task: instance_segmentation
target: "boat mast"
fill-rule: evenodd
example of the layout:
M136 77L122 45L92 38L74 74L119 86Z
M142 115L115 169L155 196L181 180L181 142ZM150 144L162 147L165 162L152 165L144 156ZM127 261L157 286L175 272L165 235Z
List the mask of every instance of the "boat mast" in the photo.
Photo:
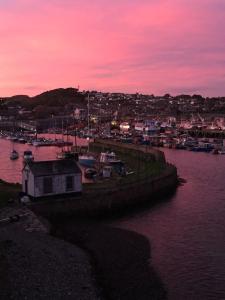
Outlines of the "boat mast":
M87 105L88 113L88 135L87 139L88 143L88 153L89 151L89 140L90 130L90 126L89 113L90 113L89 108L89 92L88 94L88 107Z
M62 117L62 152L64 152L64 136L63 132L64 128L64 122Z
M88 94L88 107L87 105L88 111L88 137L90 133L90 126L89 113L89 92Z
M75 152L77 152L77 131L75 119L75 113L73 113L73 117L74 127L74 140Z

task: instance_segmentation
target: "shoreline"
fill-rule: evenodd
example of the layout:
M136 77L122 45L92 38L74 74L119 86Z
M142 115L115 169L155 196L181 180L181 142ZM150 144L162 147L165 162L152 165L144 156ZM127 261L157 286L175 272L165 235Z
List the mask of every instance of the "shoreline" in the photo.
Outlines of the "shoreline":
M1 283L1 291L13 299L17 299L15 295L23 295L24 291L29 294L28 289L23 287L26 283L21 279L12 282L17 269L23 266L25 257L23 252L29 253L26 259L30 261L25 267L25 273L30 273L30 282L29 286L36 289L36 277L41 275L39 268L35 271L35 275L32 274L33 263L30 257L39 261L40 268L45 268L42 259L37 256L43 257L43 253L48 253L49 260L55 259L55 251L64 257L63 259L65 266L70 267L64 253L72 250L74 258L80 255L86 258L86 266L89 270L89 277L81 282L74 278L76 284L87 287L87 293L85 292L86 287L82 293L83 297L91 291L96 291L97 298L109 300L126 299L142 300L153 299L162 300L167 299L167 292L160 278L151 265L151 245L146 237L132 231L116 228L101 221L83 219L78 221L72 219L50 220L50 232L44 230L38 225L38 231L29 229L36 223L34 214L33 218L28 220L29 227L26 219L0 226L1 237L0 242L0 263L1 267L0 277L5 278ZM1 210L2 216L24 209L28 211L26 207L20 205L16 207L12 206L5 208L5 212ZM56 269L64 274L63 268L60 263ZM16 252L16 260L12 259L11 254ZM11 293L12 287L16 287L17 291ZM58 289L61 290L61 283L58 281ZM51 274L53 266L46 272ZM35 295L36 291L30 291L30 295ZM71 289L70 284L65 289ZM44 293L46 293L46 286L44 285ZM96 299L87 297L81 299ZM55 292L50 289L50 294ZM93 284L90 287L90 279ZM37 289L40 290L40 282ZM76 293L75 289L72 294ZM17 232L16 236L13 232ZM63 246L64 250L60 250Z
M97 186L95 190L90 190L80 197L65 199L55 199L32 202L26 205L26 206L37 215L48 219L51 224L51 235L65 241L82 249L82 252L86 254L90 257L89 266L96 282L95 288L102 294L103 298L111 300L124 299L153 299L162 300L167 298L166 291L158 275L149 262L151 259L151 249L150 244L147 238L134 232L121 229L106 225L101 222L86 219L75 221L72 219L78 216L94 217L114 215L135 208L142 208L146 205L151 206L158 203L176 189L178 182L176 167L166 163L164 154L159 151L150 149L149 152L137 146L134 149L119 146L119 150L123 152L122 155L129 155L129 159L133 161L140 166L140 164L154 167L155 162L161 166L156 173L144 168L144 174L138 172L133 179L120 186L105 188Z
M167 292L159 276L151 265L151 247L147 238L135 232L113 227L98 221L86 221L88 220L78 221L65 219L60 222L56 221L52 223L53 227L51 233L53 236L59 238L76 245L81 248L92 257L91 263L95 273L95 277L98 287L104 299L110 300L125 299L143 300L152 299L162 300L167 299Z

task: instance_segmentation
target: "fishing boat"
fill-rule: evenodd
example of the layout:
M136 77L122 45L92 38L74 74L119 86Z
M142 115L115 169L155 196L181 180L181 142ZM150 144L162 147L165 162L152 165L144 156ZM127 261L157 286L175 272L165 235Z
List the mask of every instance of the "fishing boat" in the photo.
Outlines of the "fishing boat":
M79 156L79 160L78 160L80 165L87 167L93 167L96 162L96 160L93 155L87 154L83 154Z
M200 145L194 146L195 147L191 148L191 151L198 152L211 152L214 148L215 147L211 144L209 143L205 143Z
M11 160L15 160L19 158L19 155L17 151L16 150L12 150L10 154L10 158Z

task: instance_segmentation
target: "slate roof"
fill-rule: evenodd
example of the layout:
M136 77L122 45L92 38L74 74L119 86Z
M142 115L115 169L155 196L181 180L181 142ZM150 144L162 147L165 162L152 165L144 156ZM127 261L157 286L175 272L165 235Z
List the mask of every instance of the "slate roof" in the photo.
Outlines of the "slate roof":
M35 176L42 176L53 175L70 174L74 174L81 173L81 171L77 164L75 160L72 160L67 159L63 160L59 160L41 161L37 161L29 162L28 164L31 171L34 175Z

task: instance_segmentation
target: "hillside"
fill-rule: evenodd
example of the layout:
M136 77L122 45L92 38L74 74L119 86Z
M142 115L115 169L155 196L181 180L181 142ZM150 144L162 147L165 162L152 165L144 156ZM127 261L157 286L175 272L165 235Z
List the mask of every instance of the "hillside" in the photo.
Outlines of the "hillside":
M58 88L60 89L56 89L44 92L40 94L33 97L30 97L26 95L17 95L10 97L3 97L1 98L5 103L8 106L20 105L27 108L32 109L38 106L48 106L53 107L53 106L57 107L61 107L70 104L75 104L80 106L84 106L86 102L85 101L85 96L79 92L78 91L77 89L73 88Z

